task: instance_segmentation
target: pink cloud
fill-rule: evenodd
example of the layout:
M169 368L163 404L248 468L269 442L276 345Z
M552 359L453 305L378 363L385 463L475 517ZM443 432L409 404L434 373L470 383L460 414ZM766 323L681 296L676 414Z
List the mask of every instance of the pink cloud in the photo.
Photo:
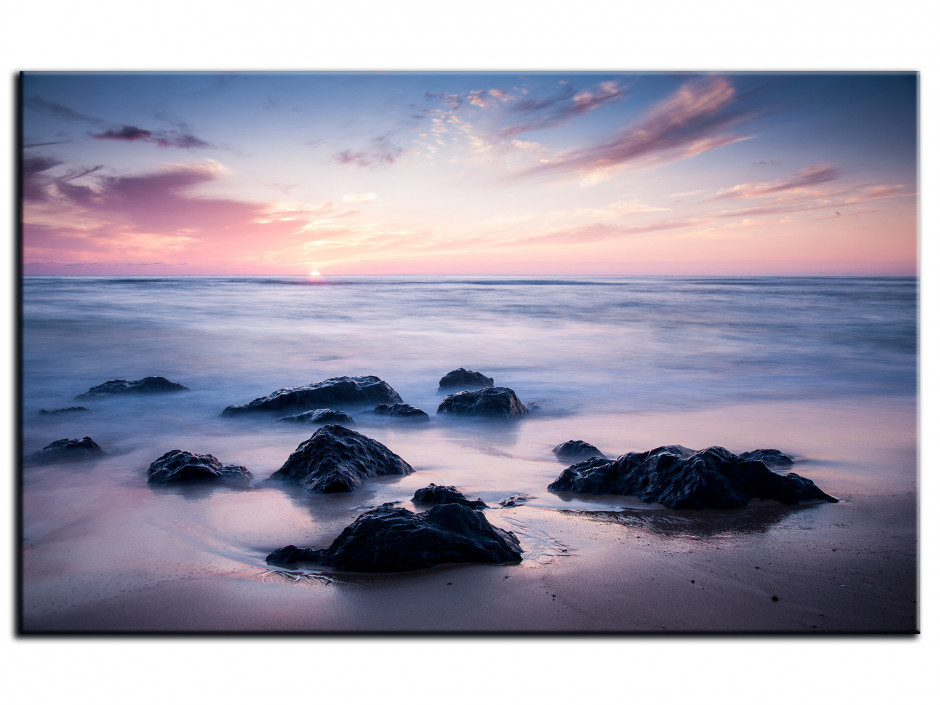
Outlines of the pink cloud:
M707 79L687 82L675 94L658 104L636 125L620 132L610 139L591 145L570 150L545 163L530 169L522 175L534 175L550 173L574 173L584 176L595 174L602 177L623 169L633 162L686 158L745 138L727 131L743 121L746 116L735 108L736 96L735 89L726 78L712 77Z
M740 184L720 191L711 200L728 199L750 199L781 192L809 187L833 181L841 177L841 171L829 164L820 164L807 167L797 173L777 182L765 183L752 183Z
M201 196L194 190L221 177L221 168L215 163L171 165L161 171L129 176L96 177L90 185L70 183L68 174L46 192L48 199L26 209L23 240L25 262L96 263L108 262L119 267L131 260L182 263L205 267L210 271L246 262L250 267L269 259L271 266L295 266L303 254L302 245L310 239L310 227L357 213L351 209L339 210L330 203L286 206ZM86 170L73 176L88 175L95 170Z

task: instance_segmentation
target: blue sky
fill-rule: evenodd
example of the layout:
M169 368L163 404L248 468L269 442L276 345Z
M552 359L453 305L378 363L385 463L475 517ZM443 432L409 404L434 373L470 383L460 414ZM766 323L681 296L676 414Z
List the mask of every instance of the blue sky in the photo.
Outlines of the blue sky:
M24 266L26 273L321 273L849 274L912 274L917 268L917 77L910 73L726 73L452 72L288 73L29 73L23 78Z

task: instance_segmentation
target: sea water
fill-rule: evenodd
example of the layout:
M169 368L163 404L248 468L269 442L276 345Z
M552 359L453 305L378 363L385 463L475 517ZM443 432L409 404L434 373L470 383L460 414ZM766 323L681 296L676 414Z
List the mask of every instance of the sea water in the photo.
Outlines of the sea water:
M796 469L834 494L916 484L917 286L916 278L480 277L27 277L22 281L21 450L25 457L57 439L90 436L108 453L91 463L27 465L22 469L22 524L25 610L35 616L105 600L127 591L197 575L262 574L266 552L290 543L322 548L359 513L384 502L409 502L414 490L431 482L452 485L498 509L500 499L525 493L534 508L607 510L643 506L630 498L582 498L554 495L545 488L565 468L551 453L553 445L578 438L594 444L610 457L674 442L696 448L722 444L735 452L774 446L801 459ZM262 483L316 427L275 423L271 417L221 417L221 410L280 389L342 376L377 375L432 419L424 424L358 420L355 429L387 445L415 468L414 475L369 481L356 493L311 496L293 487ZM514 390L532 412L518 421L465 421L436 416L439 378L457 367L479 371ZM251 489L156 489L146 485L146 469L159 455L176 448L215 455L222 463L245 465L257 479ZM73 399L103 381L158 375L187 386L187 392ZM78 405L89 412L42 416L39 411ZM537 556L539 537L527 536L522 547Z

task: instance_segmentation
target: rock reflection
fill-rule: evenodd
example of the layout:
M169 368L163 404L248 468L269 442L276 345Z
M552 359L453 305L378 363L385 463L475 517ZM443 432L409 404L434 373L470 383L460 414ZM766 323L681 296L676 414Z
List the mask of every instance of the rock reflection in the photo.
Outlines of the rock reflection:
M615 511L561 510L561 513L578 515L595 521L619 524L632 529L644 530L668 538L715 538L764 533L795 513L809 511L823 505L819 503L790 506L769 502L750 505L742 509L723 510L626 509Z

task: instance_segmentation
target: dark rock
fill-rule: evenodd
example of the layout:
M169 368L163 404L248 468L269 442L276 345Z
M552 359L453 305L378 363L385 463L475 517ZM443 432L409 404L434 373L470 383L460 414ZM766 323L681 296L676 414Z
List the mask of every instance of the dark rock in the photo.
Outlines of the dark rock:
M479 498L473 501L469 500L453 486L439 486L432 483L425 487L417 490L412 498L412 502L416 503L431 504L443 504L454 503L469 507L473 509L484 509L488 506Z
M555 446L552 451L555 456L562 462L576 460L583 460L594 457L603 458L607 457L601 451L594 446L581 440L571 440Z
M299 548L293 545L289 545L272 552L266 556L266 562L273 565L284 566L291 566L301 563L313 563L317 562L321 552L314 549L306 548Z
M44 415L57 415L69 413L82 412L89 412L89 408L78 406L73 407L63 408L50 410L44 409L39 410L39 414Z
M778 467L791 467L794 463L792 458L775 449L760 449L741 454L739 457L743 460L754 460L762 462L769 468Z
M347 413L330 409L319 409L279 418L276 422L291 423L314 424L324 424L331 423L351 425L355 424L353 418Z
M470 391L463 391L449 395L443 399L437 410L438 414L461 416L473 416L497 418L508 418L526 415L529 411L519 399L513 390L505 387L493 387Z
M280 469L271 475L271 479L294 479L307 491L320 493L349 492L360 486L364 479L385 475L408 475L414 471L410 465L382 444L357 432L334 424L321 427L307 440L300 444Z
M520 563L522 550L514 534L492 526L482 513L462 505L452 503L433 507L425 513L416 514L402 508L381 507L362 514L336 538L327 549L299 549L291 545L267 555L267 562L279 565L290 565L300 562L312 562L344 570L363 572L394 572L424 569L442 564L465 563L492 563L497 564Z
M525 493L520 493L498 501L500 507L507 508L515 507L525 503L534 497Z
M93 459L106 455L101 447L89 437L86 436L80 439L60 439L49 444L39 451L28 456L27 460L31 463L35 464L67 461L68 462L81 461Z
M397 403L392 405L384 404L378 405L373 409L364 413L369 415L380 416L411 421L416 421L423 422L430 421L429 415L425 412L407 403Z
M443 391L448 389L471 390L494 386L494 379L486 376L481 373L460 368L447 373L440 379L438 391Z
M157 376L151 376L136 381L118 380L111 380L91 388L86 392L75 397L76 400L91 399L100 396L120 394L149 394L184 391L189 390L184 385L172 382L163 377Z
M253 476L245 467L234 465L222 465L217 458L209 454L200 455L180 450L173 450L166 453L151 464L147 470L148 484L157 485L176 483L198 483L211 481L247 487Z
M774 500L787 504L811 500L838 501L817 488L813 482L793 473L781 475L769 470L763 462L744 459L721 447L713 447L698 451L674 445L661 447L644 453L627 453L614 460L595 458L570 466L547 488L552 491L599 495L608 494L635 496L648 503L659 503L673 509L734 508L745 506L751 499Z
M397 403L403 401L398 393L388 384L375 376L352 377L344 376L295 387L282 389L242 405L230 405L223 410L222 416L231 416L246 412L265 411L278 411L294 409L305 410L312 407L355 406L372 405L382 403Z

